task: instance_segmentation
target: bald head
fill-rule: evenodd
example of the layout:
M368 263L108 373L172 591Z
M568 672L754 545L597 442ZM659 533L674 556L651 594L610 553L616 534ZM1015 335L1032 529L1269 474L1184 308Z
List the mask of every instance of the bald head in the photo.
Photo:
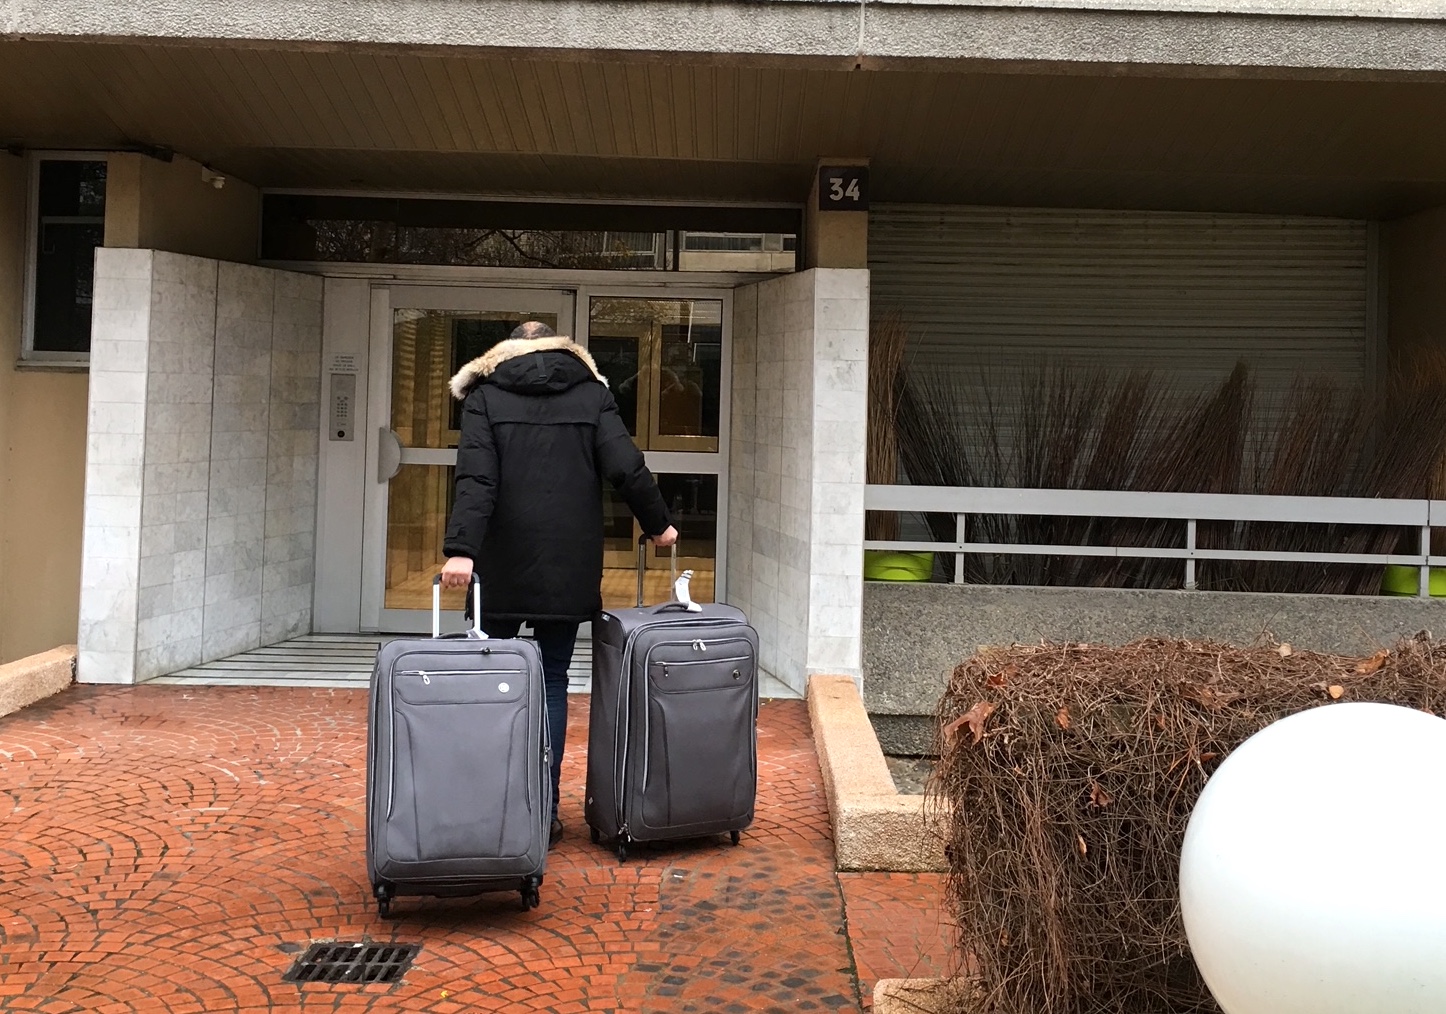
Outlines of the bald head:
M556 332L545 324L537 321L528 321L515 328L510 337L514 339L534 339L556 337Z

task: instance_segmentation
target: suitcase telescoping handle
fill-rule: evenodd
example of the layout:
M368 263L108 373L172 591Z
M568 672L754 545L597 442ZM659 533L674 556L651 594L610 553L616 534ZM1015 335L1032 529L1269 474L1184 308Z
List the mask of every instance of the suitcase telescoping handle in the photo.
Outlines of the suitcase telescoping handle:
M677 567L678 546L676 539L671 547L671 584L673 591L673 599L654 609L653 613L660 613L673 609L680 609L690 612L700 612L702 607L691 600L689 587L693 574L693 570L685 570L680 578ZM646 566L646 548L650 539L645 535L639 538L637 604L640 609L644 604L644 577Z
M644 604L645 588L645 576L647 553L647 547L651 541L650 537L645 534L639 537L638 544L637 569L637 606L641 608ZM670 572L670 583L677 580L677 541L671 545Z
M482 631L480 626L481 604L481 584L479 575L474 572L471 576L470 585L470 590L473 596L472 625L470 633L480 637L486 636ZM441 574L434 576L433 586L432 631L433 638L439 638L441 634L440 628L441 606Z

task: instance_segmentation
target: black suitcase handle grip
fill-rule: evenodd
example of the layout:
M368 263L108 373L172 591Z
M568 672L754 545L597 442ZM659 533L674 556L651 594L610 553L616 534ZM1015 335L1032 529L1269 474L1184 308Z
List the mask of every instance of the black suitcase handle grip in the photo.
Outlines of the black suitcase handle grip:
M481 585L480 576L474 571L470 576L469 583L473 598L472 626L465 636L486 637L480 626L481 604ZM440 594L442 577L440 573L434 576L433 583L432 632L433 639L442 637L440 630L441 598Z

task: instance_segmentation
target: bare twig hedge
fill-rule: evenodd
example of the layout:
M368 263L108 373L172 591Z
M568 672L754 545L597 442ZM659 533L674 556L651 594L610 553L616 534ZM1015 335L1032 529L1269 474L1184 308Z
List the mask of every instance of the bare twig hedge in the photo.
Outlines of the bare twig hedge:
M1423 634L1365 660L1292 651L1288 645L1245 648L1171 640L1144 640L1119 648L1053 643L982 651L957 668L939 710L942 756L929 792L948 822L948 902L959 928L960 964L978 970L984 1001L970 1010L999 1014L1188 1014L1218 1011L1190 958L1178 902L1178 859L1189 814L1210 773L1233 748L1269 723L1301 710L1338 701L1382 701L1442 713L1446 708L1446 648Z

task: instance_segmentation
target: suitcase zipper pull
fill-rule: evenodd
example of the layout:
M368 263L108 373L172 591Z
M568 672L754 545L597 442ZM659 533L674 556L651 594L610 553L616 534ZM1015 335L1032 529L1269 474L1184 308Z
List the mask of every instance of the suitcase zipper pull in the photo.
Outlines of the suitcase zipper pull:
M422 671L421 674L424 685L430 685L430 680L428 672Z
M694 641L692 647L694 651L701 652L706 652L707 648L703 640L699 639Z

